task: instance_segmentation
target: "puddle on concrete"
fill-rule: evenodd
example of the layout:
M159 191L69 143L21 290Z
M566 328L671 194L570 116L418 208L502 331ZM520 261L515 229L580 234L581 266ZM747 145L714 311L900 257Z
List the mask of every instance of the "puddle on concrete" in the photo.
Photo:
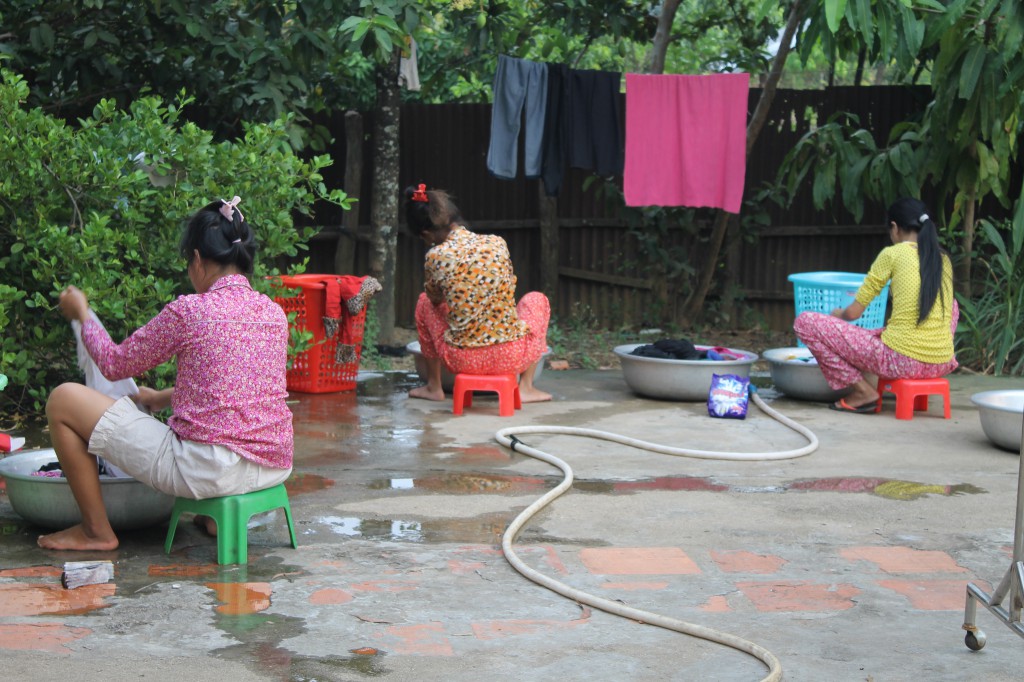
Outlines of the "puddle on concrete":
M410 478L395 478L377 479L368 483L369 489L382 490L388 489L399 490L410 490L415 489L438 493L505 494L516 494L537 492L555 486L560 479L552 478L472 473L449 473Z
M291 476L286 480L285 485L287 491L289 495L293 495L327 489L335 485L335 480L319 475L301 472L293 472Z
M783 493L789 491L847 492L869 493L896 500L914 500L926 495L942 495L979 494L987 491L970 484L931 484L882 478L860 477L826 478L763 486L738 486L719 483L708 477L663 476L636 480L618 481L576 479L572 487L575 492L606 494L626 494L643 491L696 491L758 493ZM513 495L543 492L557 485L562 478L475 473L449 473L418 477L400 477L376 479L366 485L372 490L418 490L449 494L502 494ZM401 524L414 522L395 521L399 530L391 529L392 539L404 539L417 533L406 529ZM361 534L345 532L347 525L341 524L336 532L356 535ZM380 528L372 531L377 538L387 535ZM346 523L358 523L360 519L349 519Z
M701 477L675 476L665 476L646 479L627 481L592 481L584 480L574 481L573 489L582 492L607 493L617 494L644 491L725 491L730 490L730 486L713 483L710 479Z
M949 485L920 483L911 481L887 479L882 478L838 477L793 482L787 486L788 490L802 491L850 492L875 494L888 499L907 501L915 500L927 495L954 496L964 494L976 494L987 493L985 489L969 484L955 484Z
M348 680L357 677L382 677L391 671L383 666L383 652L376 650L374 655L362 655L354 653L351 657L330 656L318 657L299 656L287 649L265 642L257 645L240 645L219 650L216 655L226 660L240 661L263 675L268 675L277 679L289 682L321 682L329 680Z
M421 520L364 518L352 516L329 516L314 518L310 525L313 533L324 532L353 538L420 543L460 542L482 544L497 543L509 522L509 513L479 515L473 518L458 518Z

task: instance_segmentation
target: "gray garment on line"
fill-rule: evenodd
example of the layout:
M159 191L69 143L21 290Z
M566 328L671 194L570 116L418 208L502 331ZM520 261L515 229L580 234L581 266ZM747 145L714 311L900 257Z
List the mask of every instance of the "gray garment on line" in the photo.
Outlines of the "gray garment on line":
M500 55L493 83L494 99L492 113L491 136L487 159L487 169L498 178L515 180L517 173L517 151L521 117L524 107L526 115L524 142L525 149L524 170L526 177L540 177L542 169L542 147L547 96L547 65Z

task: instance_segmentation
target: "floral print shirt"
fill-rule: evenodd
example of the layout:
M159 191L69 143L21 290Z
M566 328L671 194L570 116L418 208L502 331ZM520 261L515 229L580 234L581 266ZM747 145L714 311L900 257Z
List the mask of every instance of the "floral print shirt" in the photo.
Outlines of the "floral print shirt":
M460 225L450 232L446 241L428 250L425 266L425 290L431 301L444 300L448 307L446 342L460 348L484 347L516 340L529 334L528 326L517 315L514 295L517 280L514 274L506 241L495 235L478 235Z
M160 313L119 345L114 343L103 328L90 319L82 325L82 340L103 375L111 381L134 377L176 356L178 369L169 426L180 439L222 445L249 460L271 468L291 468L293 456L292 415L285 402L288 325L284 312L273 300L254 291L244 275L228 275L217 280L206 293L181 296L167 305Z

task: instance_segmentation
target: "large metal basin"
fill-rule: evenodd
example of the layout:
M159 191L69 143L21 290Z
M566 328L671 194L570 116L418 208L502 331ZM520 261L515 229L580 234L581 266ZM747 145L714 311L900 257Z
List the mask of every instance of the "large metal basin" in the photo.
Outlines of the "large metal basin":
M971 395L971 400L978 408L983 430L992 443L1002 448L1019 453L1021 448L1022 424L1024 420L1024 390L990 390Z
M759 358L758 354L746 350L728 349L730 353L741 359L720 361L710 360L682 360L653 358L631 355L632 350L644 344L628 344L615 347L612 351L619 357L626 383L632 391L642 396L659 399L681 401L707 401L713 375L731 374L748 378L753 363ZM714 347L697 345L696 350L708 350Z
M78 524L82 518L66 479L32 476L32 472L38 471L45 464L57 461L56 453L51 448L12 455L0 460L0 475L5 479L7 493L14 511L31 523L47 528L62 529ZM168 520L175 498L157 491L134 479L101 477L101 490L111 525L116 530L130 530L156 525Z
M421 381L427 382L427 373L426 360L422 354L420 343L419 341L414 341L406 344L406 350L413 355L417 372ZM454 387L454 375L442 364L442 386L445 391L450 393ZM540 378L546 359L552 354L549 346L537 364L534 374L534 380L535 382Z
M817 362L813 360L813 355L809 349L800 347L786 347L765 350L761 356L769 363L773 384L777 390L792 398L811 401L834 402L850 393L850 388L835 390L829 386Z

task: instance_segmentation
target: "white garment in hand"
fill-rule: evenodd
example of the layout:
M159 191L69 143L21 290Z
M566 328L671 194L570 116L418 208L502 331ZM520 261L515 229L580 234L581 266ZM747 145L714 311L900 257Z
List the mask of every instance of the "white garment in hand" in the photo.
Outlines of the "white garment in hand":
M115 381L110 381L103 375L85 347L81 334L81 324L76 320L72 320L71 325L76 338L78 364L85 374L85 385L115 400L119 399L125 396L136 396L139 392L138 387L132 378ZM129 477L121 470L108 462L104 462L108 475L115 477ZM90 309L89 313L92 320L103 327L95 313Z

